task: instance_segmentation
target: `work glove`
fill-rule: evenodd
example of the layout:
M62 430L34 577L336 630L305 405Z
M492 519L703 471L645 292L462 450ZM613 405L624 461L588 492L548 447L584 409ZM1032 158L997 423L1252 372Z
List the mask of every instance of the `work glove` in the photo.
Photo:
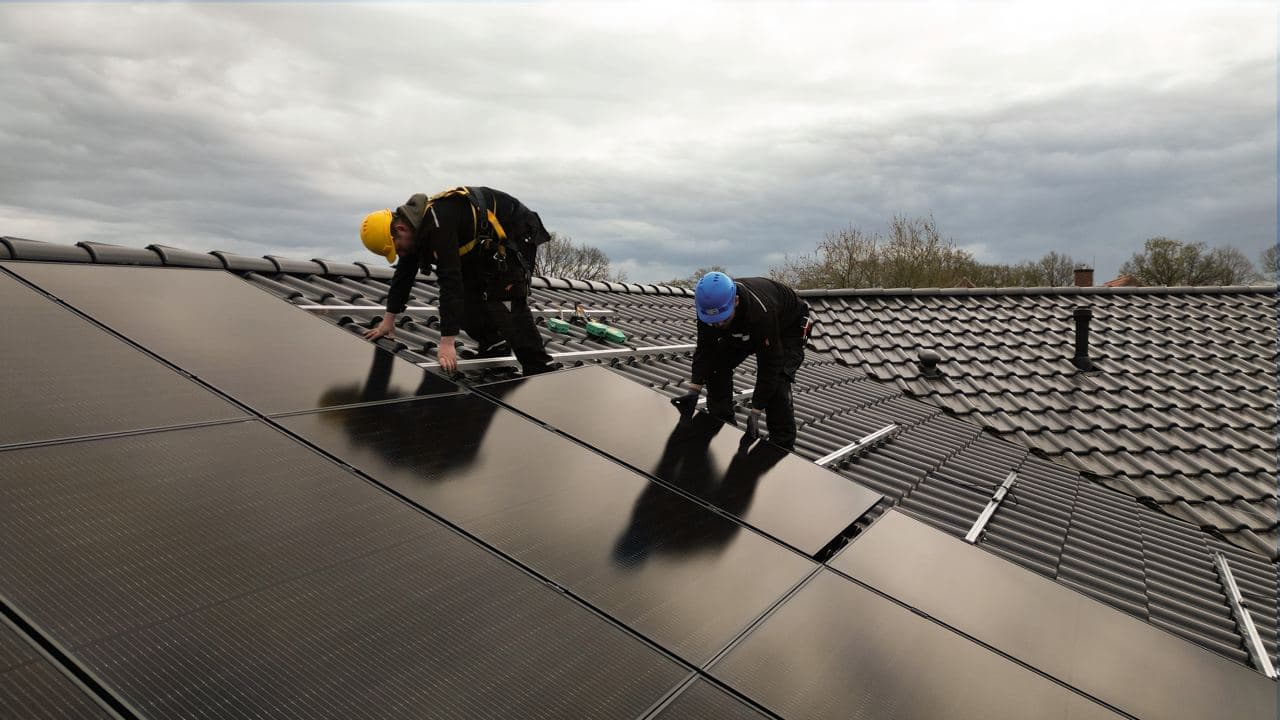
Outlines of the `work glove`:
M744 434L744 440L747 442L753 442L759 438L759 421L761 413L753 411L748 413L748 417Z
M690 390L684 394L671 399L670 402L674 406L684 415L692 414L696 408L697 401L700 394L700 390Z

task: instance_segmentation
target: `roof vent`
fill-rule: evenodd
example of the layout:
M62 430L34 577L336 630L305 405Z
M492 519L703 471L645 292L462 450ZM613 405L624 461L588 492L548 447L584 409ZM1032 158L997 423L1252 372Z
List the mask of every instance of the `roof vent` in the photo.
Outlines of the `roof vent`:
M1091 309L1087 307L1079 307L1074 310L1073 315L1075 322L1075 354L1072 360L1073 364L1081 371L1090 371L1095 369L1089 355L1089 326L1092 315Z
M937 365L941 360L939 354L933 351L927 350L923 350L919 352L918 360L920 373L922 377L933 379L941 378L942 374Z

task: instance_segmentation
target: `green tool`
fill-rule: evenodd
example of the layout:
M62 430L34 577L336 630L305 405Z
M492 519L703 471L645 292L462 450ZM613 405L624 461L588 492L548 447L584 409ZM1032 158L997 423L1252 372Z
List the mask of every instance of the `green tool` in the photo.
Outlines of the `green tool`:
M551 317L546 319L546 324L547 328L554 332L564 334L570 334L570 323L559 318Z
M588 321L585 326L586 332L590 335L604 339L616 343L623 343L626 339L626 334L617 329L596 321Z

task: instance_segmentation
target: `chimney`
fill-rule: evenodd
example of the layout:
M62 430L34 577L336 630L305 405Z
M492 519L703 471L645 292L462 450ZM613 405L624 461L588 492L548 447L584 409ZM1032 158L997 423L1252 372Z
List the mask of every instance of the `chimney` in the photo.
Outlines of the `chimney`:
M1080 264L1074 268L1074 285L1080 287L1092 287L1094 283L1093 275L1094 269L1084 264Z
M921 350L918 356L920 375L925 378L934 379L941 378L942 374L937 366L941 359L939 355L935 352L927 350Z
M1095 369L1089 357L1089 326L1092 315L1090 308L1086 307L1079 307L1074 310L1073 315L1076 327L1075 332L1075 355L1072 360L1073 364L1081 371L1089 371Z

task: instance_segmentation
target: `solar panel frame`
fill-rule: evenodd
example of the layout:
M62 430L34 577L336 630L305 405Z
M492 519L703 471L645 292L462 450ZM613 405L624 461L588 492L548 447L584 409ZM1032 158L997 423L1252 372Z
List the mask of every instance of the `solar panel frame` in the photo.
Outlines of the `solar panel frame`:
M37 627L145 715L219 718L293 712L304 716L409 717L450 709L454 717L636 716L686 677L688 668L498 555L259 420L0 452L0 501L16 510L16 521L0 526L7 547L22 546L24 553L0 556L0 588Z
M4 331L7 339L0 348L0 448L105 434L246 418L246 413L197 384L47 298L6 273L0 271L0 306L5 309Z
M945 717L955 720L1021 720L1028 717L1118 718L1123 716L831 571L825 568L754 629L740 643L708 669L711 676L782 717L798 719L829 717L922 720Z
M343 405L458 392L459 388L444 377L396 357L391 351L334 328L329 322L292 307L233 274L221 270L4 262L3 267L149 352L243 404L265 415ZM139 304L137 297L147 297L149 304Z
M1276 713L1276 683L1174 635L951 536L896 510L887 513L829 563L833 568L1111 706L1136 716L1188 720L1207 717L1269 717Z
M616 459L687 494L699 498L813 558L839 537L883 497L856 483L764 441L748 447L740 431L701 412L684 421L664 397L601 367L586 367L486 385L477 390Z
M625 467L476 395L463 395L297 414L277 420L284 428L535 571L693 665L705 664L818 566L808 558Z

